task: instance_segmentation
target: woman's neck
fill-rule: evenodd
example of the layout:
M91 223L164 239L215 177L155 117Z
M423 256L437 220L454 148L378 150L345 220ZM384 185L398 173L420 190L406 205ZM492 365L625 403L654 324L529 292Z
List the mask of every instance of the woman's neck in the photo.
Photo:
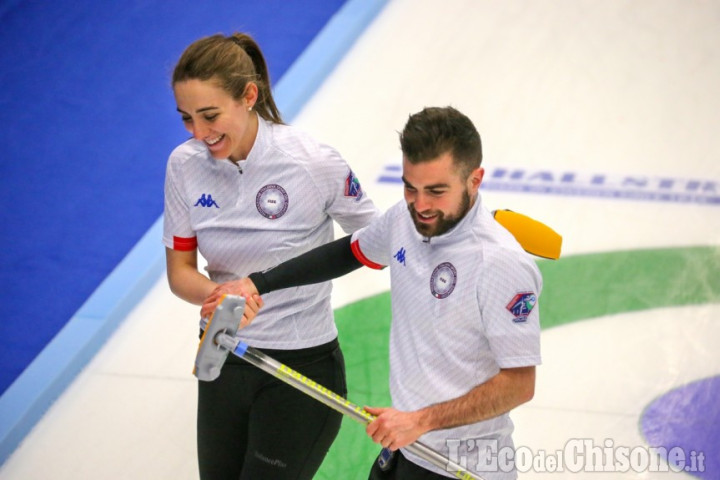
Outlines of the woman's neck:
M239 151L230 155L229 159L234 163L247 159L248 156L254 145L257 136L259 125L259 118L256 112L251 112L249 116L247 129L244 137L243 137Z

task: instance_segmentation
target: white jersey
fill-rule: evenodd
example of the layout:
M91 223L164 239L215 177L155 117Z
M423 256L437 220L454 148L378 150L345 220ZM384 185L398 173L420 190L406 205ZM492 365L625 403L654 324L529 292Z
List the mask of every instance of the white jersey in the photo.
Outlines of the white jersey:
M459 397L499 373L499 369L537 365L541 361L538 299L542 286L542 279L535 263L523 250L511 234L493 219L491 213L483 208L479 194L476 202L465 217L450 232L428 239L417 232L404 201L397 204L365 228L352 235L353 249L359 260L369 266L390 265L391 278L392 320L390 343L390 385L393 407L403 411L412 411ZM463 458L467 458L467 467L487 479L515 478L515 472L497 474L476 469L478 462L492 461L479 454L481 442L490 441L499 449L512 446L513 423L505 414L485 421L449 429L428 432L419 439L457 463ZM425 468L448 476L452 475L403 450L408 459Z
M346 163L334 149L318 142L297 128L274 124L260 118L257 137L247 159L235 164L228 160L215 160L203 143L192 139L173 150L167 164L163 242L166 247L178 250L198 249L208 263L206 268L212 281L221 283L240 278L257 271L262 271L332 240L334 219L348 234L366 225L378 213L372 202L363 192L358 181ZM239 331L238 337L254 347L278 349L295 349L315 346L333 340L337 335L330 302L331 283L327 282L269 293L263 296L265 304L251 325Z

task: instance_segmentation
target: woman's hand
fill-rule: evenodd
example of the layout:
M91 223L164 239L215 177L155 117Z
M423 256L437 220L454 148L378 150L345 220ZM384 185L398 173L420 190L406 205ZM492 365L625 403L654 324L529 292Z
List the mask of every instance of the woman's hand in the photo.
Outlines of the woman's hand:
M239 328L243 328L249 325L253 321L259 310L263 306L263 302L253 282L248 277L218 285L204 301L201 310L201 318L210 318L221 301L224 295L235 295L244 297L246 301L244 313Z

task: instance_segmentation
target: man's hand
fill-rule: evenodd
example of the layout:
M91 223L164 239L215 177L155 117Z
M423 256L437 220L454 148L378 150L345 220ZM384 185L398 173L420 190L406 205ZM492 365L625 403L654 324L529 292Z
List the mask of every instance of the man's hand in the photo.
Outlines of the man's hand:
M414 442L423 434L430 430L421 424L422 416L422 412L404 412L391 408L379 408L365 407L365 410L369 413L378 417L366 427L366 433L371 437L373 441L393 451L405 447Z
M212 315L222 299L223 295L235 295L244 297L246 300L245 310L239 328L244 328L250 324L263 304L262 298L259 296L257 288L249 278L244 278L226 283L217 286L205 300L201 308L201 318L208 318Z

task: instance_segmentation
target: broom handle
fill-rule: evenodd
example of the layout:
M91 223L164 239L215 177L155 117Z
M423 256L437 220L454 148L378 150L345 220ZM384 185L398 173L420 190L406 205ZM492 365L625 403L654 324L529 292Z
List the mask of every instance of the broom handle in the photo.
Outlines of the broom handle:
M355 404L281 363L227 334L221 332L216 339L216 343L244 360L335 410L365 425L373 421L376 417L369 413L363 408ZM438 467L454 473L455 477L464 480L484 480L457 464L421 442L417 441L403 448Z

